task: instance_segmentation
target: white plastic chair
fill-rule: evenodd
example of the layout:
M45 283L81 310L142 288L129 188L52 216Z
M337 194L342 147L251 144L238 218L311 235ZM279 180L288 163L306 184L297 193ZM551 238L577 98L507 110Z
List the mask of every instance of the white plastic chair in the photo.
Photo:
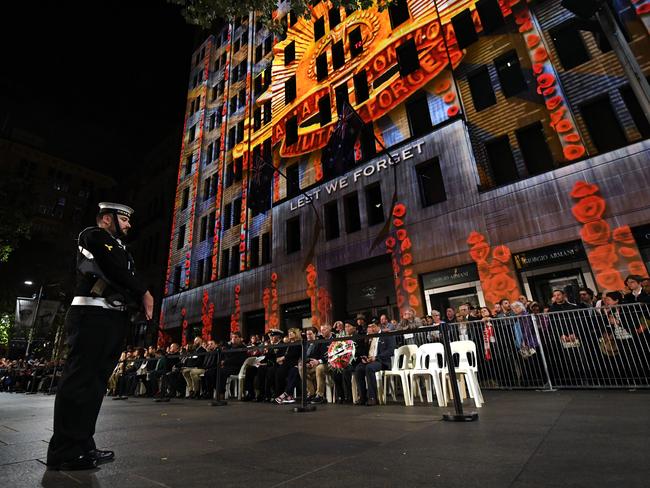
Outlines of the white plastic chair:
M230 375L227 380L226 383L225 399L227 399L231 396L235 397L240 401L242 396L244 385L246 368L253 365L257 359L254 357L250 357L245 360L240 369L238 375ZM234 383L234 391L232 395L230 395L231 389Z
M484 402L480 387L478 380L478 374L476 344L472 341L466 340L464 341L456 341L450 343L452 358L448 358L448 361L458 356L459 360L458 364L455 368L456 375L463 374L466 380L469 396L474 399L475 404L478 409ZM447 392L447 382L444 381L444 394L447 400L450 396ZM448 368L444 367L443 378L448 375Z
M444 347L442 343L428 343L420 346L417 351L415 362L415 368L407 371L410 381L410 402L413 406L416 387L421 402L423 400L418 377L425 377L424 383L426 391L427 402L433 403L431 383L435 392L438 405L440 407L446 406L446 399L442 385L442 375L446 367L446 363L444 351Z
M400 347L396 350L394 355L395 359L392 369L384 371L383 386L384 393L383 394L385 400L387 400L387 391L390 381L393 400L396 400L396 387L393 380L399 378L401 382L405 405L408 406L412 405L408 375L408 370L414 369L416 354L419 347L415 345L405 345Z

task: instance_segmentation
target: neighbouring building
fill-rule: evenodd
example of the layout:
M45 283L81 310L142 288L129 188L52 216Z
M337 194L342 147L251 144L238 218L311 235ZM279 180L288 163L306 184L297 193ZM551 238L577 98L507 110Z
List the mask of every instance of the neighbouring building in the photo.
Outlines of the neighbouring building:
M409 305L421 313L462 303L487 304L521 295L548 303L552 289L564 288L573 299L581 285L600 291L622 288L622 278L630 272L646 274L650 256L650 127L614 53L596 33L589 32L556 0L398 0L385 10L345 11L322 1L313 5L310 19L296 18L282 1L276 14L288 27L282 37L268 32L255 13L233 21L206 39L194 53L178 172L161 322L174 339L199 334L225 340L230 329L241 329L246 336L273 327L305 326L359 313L396 315ZM614 1L630 46L645 74L650 74L649 1ZM347 101L363 119L365 129L350 158L329 141ZM278 170L265 187L261 161L267 161Z

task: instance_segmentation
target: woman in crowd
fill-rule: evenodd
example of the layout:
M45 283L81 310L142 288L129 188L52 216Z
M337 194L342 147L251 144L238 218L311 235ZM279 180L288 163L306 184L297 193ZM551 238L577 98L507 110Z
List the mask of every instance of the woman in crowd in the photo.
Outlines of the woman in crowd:
M536 353L539 346L536 336L533 322L524 304L519 301L515 301L510 305L514 314L513 328L515 336L515 343L518 354L519 361L518 362L519 370L524 386L541 386L545 383L539 363L539 355Z
M277 404L292 403L296 402L293 396L294 389L298 386L300 378L297 366L301 356L301 331L297 328L292 328L288 330L287 339L287 346L283 355L278 357L276 361L278 365L275 378L275 392L283 392L276 400Z

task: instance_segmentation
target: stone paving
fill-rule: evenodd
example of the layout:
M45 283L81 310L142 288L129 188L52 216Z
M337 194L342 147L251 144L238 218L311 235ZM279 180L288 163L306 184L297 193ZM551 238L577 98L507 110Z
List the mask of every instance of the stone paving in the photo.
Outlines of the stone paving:
M53 396L0 393L0 486L13 487L238 487L370 486L375 487L507 487L518 488L545 487L650 487L650 391L564 391L552 392L512 391L508 392L485 392L486 401L477 423L455 424L441 421L442 408L418 405L409 408L396 404L379 407L320 405L315 412L295 414L287 406L234 402L224 407L211 408L205 401L177 400L162 405L149 399L131 399L119 402L105 401L95 437L98 447L116 450L117 460L90 472L48 472L42 463L51 433Z

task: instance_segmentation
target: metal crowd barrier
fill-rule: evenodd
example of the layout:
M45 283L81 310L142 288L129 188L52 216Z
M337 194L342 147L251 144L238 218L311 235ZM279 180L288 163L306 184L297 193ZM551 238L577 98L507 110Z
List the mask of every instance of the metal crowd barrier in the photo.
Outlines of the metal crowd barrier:
M453 340L462 338L474 341L477 346L479 379L482 388L503 389L602 388L650 388L650 308L643 303L597 308L584 308L568 311L521 315L451 324Z

